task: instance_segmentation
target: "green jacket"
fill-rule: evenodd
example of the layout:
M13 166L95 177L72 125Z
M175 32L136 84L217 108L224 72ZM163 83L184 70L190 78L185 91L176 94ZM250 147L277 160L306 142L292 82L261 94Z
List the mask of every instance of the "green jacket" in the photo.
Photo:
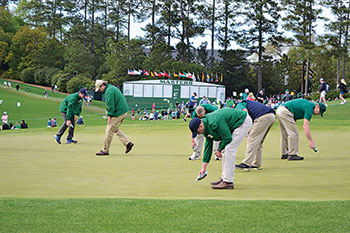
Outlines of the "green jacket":
M78 92L75 93L70 95L65 98L62 103L61 102L60 109L61 113L66 113L66 119L69 120L75 115L79 116L81 114L82 108L82 102Z
M204 104L202 105L198 105L204 107L206 111L206 115L207 114L215 111L219 108L210 104ZM198 117L195 109L192 115L192 118L197 117ZM197 107L198 107L197 105L196 109Z
M210 161L212 153L213 141L221 141L219 145L219 150L222 151L232 140L232 134L235 129L242 125L247 116L247 112L235 109L229 108L221 109L216 111L212 113L206 114L203 119L204 127L205 127L204 134L206 138L205 148L204 152L203 161L207 163Z
M108 116L115 117L121 116L129 110L127 103L123 95L120 91L119 89L112 85L108 84L107 83L105 90L104 89L105 102L107 106L107 112Z

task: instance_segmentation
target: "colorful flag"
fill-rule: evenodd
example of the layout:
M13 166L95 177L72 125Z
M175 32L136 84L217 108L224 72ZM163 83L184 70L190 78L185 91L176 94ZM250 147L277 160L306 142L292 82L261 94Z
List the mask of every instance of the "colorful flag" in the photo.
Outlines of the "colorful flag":
M164 76L170 78L169 74L165 71L164 72Z
M207 72L207 80L205 81L210 82L210 76Z
M154 77L155 77L154 73L152 72L151 71L151 76Z
M203 72L202 74L202 82L204 82L205 77Z
M218 83L218 76L216 72L216 83Z
M174 73L174 77L178 77L179 79L179 75L175 72Z
M151 74L146 70L144 70L144 74L145 76L149 76Z
M128 75L138 75L133 71L135 70L128 69Z
M221 84L223 81L223 75L221 73Z

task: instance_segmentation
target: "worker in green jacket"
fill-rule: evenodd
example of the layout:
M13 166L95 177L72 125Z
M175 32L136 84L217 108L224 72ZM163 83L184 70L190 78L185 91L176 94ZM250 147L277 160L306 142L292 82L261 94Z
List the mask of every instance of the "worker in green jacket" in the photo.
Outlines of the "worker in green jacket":
M187 159L192 160L198 160L200 157L202 150L204 142L204 135L199 134L194 138L192 138L192 148L194 151L192 155ZM195 110L192 115L192 118L198 117L199 118L203 118L205 114L207 114L215 111L218 109L217 107L210 104L204 104L196 107ZM218 144L218 142L214 142L214 148L217 148ZM214 159L219 160L221 159L217 157Z
M96 153L96 155L101 156L109 155L109 151L112 139L115 133L119 139L126 147L125 153L129 153L134 145L127 137L119 128L121 124L127 115L129 109L126 101L123 95L118 88L114 86L109 84L105 81L101 80L96 80L95 89L96 93L98 91L104 93L105 101L107 108L107 124L105 137L104 141L104 145L103 149Z
M74 134L75 122L78 116L80 116L82 109L82 101L84 97L88 95L87 91L85 88L81 88L79 91L66 97L61 104L60 107L61 114L64 122L61 127L59 131L54 137L57 143L61 145L61 138L64 133L69 126L68 134L66 142L68 144L74 143L76 145L77 141L73 139Z
M309 125L311 119L313 115L319 115L323 116L323 114L326 110L325 104L321 103L313 103L305 99L295 99L287 102L278 107L276 114L279 122L281 138L281 159L288 159L288 161L297 161L302 160L305 158L298 155L299 143L299 134L298 129L296 123L297 120L303 119L303 127L305 135L309 142L309 147L317 151L315 144L311 136Z
M213 189L234 189L234 177L236 153L240 144L252 126L252 121L247 112L234 109L229 108L218 110L212 113L206 114L202 119L194 118L190 121L189 127L192 132L193 139L198 134L203 134L206 138L205 148L204 152L202 168L198 174L202 175L205 173L208 164L211 158L213 143L213 141L221 141L218 148L215 153L217 157L222 157L222 177L217 181L211 182Z

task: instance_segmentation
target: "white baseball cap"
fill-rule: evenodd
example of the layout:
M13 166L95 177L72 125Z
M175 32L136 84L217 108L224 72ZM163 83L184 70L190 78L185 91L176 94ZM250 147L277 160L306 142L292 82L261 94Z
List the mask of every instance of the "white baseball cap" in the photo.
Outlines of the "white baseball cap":
M95 92L98 92L100 87L106 82L102 80L96 80L95 87Z
M2 113L5 115L7 115L7 112Z

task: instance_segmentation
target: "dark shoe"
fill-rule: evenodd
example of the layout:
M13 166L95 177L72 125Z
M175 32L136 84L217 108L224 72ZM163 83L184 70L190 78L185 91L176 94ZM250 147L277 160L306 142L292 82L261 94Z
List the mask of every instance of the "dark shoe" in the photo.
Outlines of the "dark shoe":
M234 189L234 184L231 182L227 182L223 181L217 185L213 185L212 188L213 189Z
M72 143L76 144L78 141L71 139L67 139L66 142L66 144L71 144Z
M220 161L221 159L222 158L216 157L215 160Z
M250 168L253 170L263 170L261 169L263 168L259 167L252 165Z
M218 185L219 184L224 180L221 178L217 181L210 182L212 186L213 185Z
M286 154L284 155L283 156L282 154L281 159L288 159L288 156L290 155Z
M97 156L106 156L110 154L107 152L105 152L101 150L101 151L96 153Z
M236 167L236 168L240 170L246 170L250 171L251 166L250 168L250 166L243 163L239 164L234 166Z
M289 155L288 157L288 161L297 160L302 160L305 158L297 155Z
M55 141L59 144L61 144L60 137L56 135L54 137Z
M126 145L126 149L125 153L126 153L130 152L132 148L134 145L132 142L130 142Z

